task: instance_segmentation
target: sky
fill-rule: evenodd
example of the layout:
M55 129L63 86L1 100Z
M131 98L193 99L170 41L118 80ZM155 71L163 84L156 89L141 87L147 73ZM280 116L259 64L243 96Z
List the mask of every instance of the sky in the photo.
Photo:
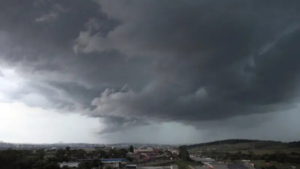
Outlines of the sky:
M80 143L141 143L188 144L236 138L288 141L300 140L300 98L300 44L300 2L296 0L283 1L279 0L266 1L256 0L134 0L86 0L82 1L72 0L2 0L0 6L0 139L6 142L25 143L55 143L59 142Z

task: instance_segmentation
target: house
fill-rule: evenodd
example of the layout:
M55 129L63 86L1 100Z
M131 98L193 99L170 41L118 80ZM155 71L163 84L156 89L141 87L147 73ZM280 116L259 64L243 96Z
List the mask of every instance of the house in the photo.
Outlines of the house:
M104 167L104 168L108 166L111 166L113 168L120 168L122 166L127 164L127 159L123 158L116 158L114 159L102 159L100 160Z

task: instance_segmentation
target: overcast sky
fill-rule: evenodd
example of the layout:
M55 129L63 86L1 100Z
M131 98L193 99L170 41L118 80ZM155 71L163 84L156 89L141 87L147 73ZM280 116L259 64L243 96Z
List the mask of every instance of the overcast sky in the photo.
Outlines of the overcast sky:
M0 0L0 140L10 142L52 143L57 142L118 143L124 142L177 144L196 143L233 138L243 138L288 141L300 140L300 98L300 23L300 0L278 0L163 0L27 0Z

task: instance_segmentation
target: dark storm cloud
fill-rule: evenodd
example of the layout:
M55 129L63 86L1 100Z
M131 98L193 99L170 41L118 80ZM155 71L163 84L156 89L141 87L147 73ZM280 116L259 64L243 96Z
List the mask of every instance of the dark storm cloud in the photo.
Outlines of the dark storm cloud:
M127 59L117 52L113 50L100 53L91 53L86 55L74 54L72 48L73 41L77 38L78 34L86 29L90 30L98 35L105 36L111 30L118 25L118 21L109 20L105 14L99 10L99 6L92 1L33 1L25 3L20 7L17 0L14 1L3 1L1 6L3 9L0 18L0 27L1 59L4 64L20 69L22 73L32 76L32 74L50 78L48 75L52 73L58 76L58 81L79 81L85 85L96 87L108 86L119 87L136 82L137 79L140 83L145 83L150 80L144 75L149 72L146 70L140 70L147 67L149 60L139 59ZM60 6L68 10L61 13L60 17L50 22L37 23L33 20L56 7ZM139 86L134 84L131 86Z
M128 91L126 94L107 90L98 98L94 100L93 105L99 105L95 113L126 117L132 117L162 121L179 121L188 123L192 121L213 120L248 114L280 111L292 108L292 103L298 95L297 89L299 70L299 62L297 56L300 52L297 46L300 40L297 20L300 16L297 11L300 7L300 3L295 1L284 2L278 1L203 1L133 1L121 2L104 0L99 2L102 10L111 18L118 20L123 24L113 30L104 38L89 33L80 35L77 41L83 53L116 49L130 57L142 57L146 58L156 56L162 57L153 66L153 72L157 77L140 92Z
M25 79L21 86L14 90L10 91L6 91L6 100L11 101L21 101L30 106L35 106L46 108L54 108L61 111L72 112L87 111L92 108L91 103L93 99L100 95L107 87L112 87L117 91L126 91L125 86L129 86L133 89L138 90L152 79L148 72L149 63L152 59L141 59L137 58L127 59L122 54L115 50L111 50L100 53L78 54L74 54L72 45L80 32L87 29L92 33L104 37L119 24L116 20L108 19L106 15L99 10L99 6L94 1L49 1L45 0L20 2L16 0L0 2L0 54L1 66L6 69L15 69L19 75ZM119 122L121 126L125 127L129 124L136 127L138 123L128 117L127 119ZM107 115L103 121L109 124L111 121ZM116 119L116 117L111 117L111 119Z
M88 1L53 1L41 0L20 2L13 0L0 2L0 60L5 68L16 69L20 75L28 80L27 86L10 95L16 100L25 100L30 105L33 100L44 97L47 103L42 106L63 109L70 107L77 110L81 108L87 116L103 118L107 126L102 133L115 131L155 122L175 121L195 125L200 121L224 119L240 115L271 112L290 109L299 95L297 87L299 80L299 53L300 33L298 25L300 3L296 1L271 1L205 0L173 1L143 0L118 1L110 0Z

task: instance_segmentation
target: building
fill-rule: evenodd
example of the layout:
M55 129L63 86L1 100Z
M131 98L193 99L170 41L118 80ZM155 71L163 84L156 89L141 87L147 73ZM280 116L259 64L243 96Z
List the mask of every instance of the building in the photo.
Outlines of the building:
M135 149L134 152L135 154L140 153L141 155L141 153L149 155L152 154L150 155L155 155L159 154L159 149L147 148L143 148L139 149Z
M153 153L153 148L145 148L141 149L136 149L135 148L134 153Z
M198 162L198 161L206 163L204 162L214 162L215 160L211 158L205 158L195 157L191 157L194 161Z
M141 155L139 154L128 153L127 156L131 158L133 158L131 159L135 162L137 162L141 159Z
M137 165L135 164L130 164L126 165L125 169L137 169Z
M113 168L120 168L122 166L127 164L127 159L123 158L117 158L115 159L102 159L100 160L104 167L104 168L108 166L111 166Z
M81 162L64 162L59 164L60 168L64 167L64 166L72 168L70 167L78 167L80 163Z

